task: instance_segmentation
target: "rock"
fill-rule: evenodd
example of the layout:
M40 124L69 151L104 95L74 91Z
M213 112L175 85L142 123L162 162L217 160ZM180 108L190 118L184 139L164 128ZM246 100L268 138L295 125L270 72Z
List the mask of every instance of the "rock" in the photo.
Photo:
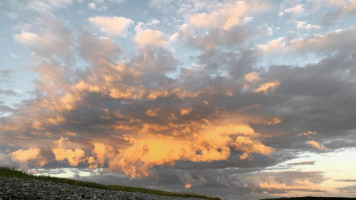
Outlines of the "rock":
M30 179L12 178L6 177L0 177L0 200L5 200L26 199L30 200L45 199L53 200L64 199L92 199L98 200L102 199L109 200L119 199L126 200L179 200L186 199L187 198L174 197L162 196L143 193L131 192L118 191L114 191L99 189L92 188L80 186L75 186L66 184L43 181L36 180ZM198 198L188 198L192 200L198 200Z
M23 183L22 185L26 187L30 186L32 184L30 183Z

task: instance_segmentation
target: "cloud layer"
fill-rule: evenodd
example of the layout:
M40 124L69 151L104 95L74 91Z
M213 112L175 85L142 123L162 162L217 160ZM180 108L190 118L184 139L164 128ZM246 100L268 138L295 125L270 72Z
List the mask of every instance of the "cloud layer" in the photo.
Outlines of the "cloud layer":
M356 93L355 80L356 71L355 26L332 26L354 15L354 3L350 1L329 1L324 5L318 1L293 3L287 1L278 6L274 1L153 1L133 7L130 2L104 1L54 1L47 4L36 0L27 3L15 2L8 6L22 11L28 9L35 13L29 22L16 24L10 37L15 44L27 48L31 58L26 67L34 74L30 97L12 105L5 101L0 101L0 127L0 160L6 163L15 163L24 168L42 168L50 171L54 168L68 168L91 172L89 179L97 181L103 179L108 183L120 183L143 187L149 185L154 188L198 192L235 199L237 191L243 198L260 197L266 194L288 196L302 193L309 194L331 194L336 191L353 193L354 185L345 185L329 188L327 177L334 176L333 184L352 183L356 177L341 177L327 168L312 170L321 161L311 157L289 162L310 152L326 157L345 148L355 148ZM70 9L79 6L80 25L66 21L65 9ZM21 96L23 90L13 89L10 83L0 91L0 97L15 98ZM20 80L15 69L0 69L0 84L10 80L12 76ZM128 11L114 12L110 9L125 7Z

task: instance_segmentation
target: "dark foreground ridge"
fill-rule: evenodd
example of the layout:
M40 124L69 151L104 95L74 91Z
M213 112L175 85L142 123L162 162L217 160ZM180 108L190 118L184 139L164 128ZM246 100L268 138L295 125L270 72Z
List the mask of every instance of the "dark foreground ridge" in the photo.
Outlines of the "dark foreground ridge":
M263 200L356 200L356 198L340 197L316 197L309 196L305 197L292 197L284 198L286 197L280 198L274 198L260 199Z
M0 167L0 200L17 199L26 199L30 200L39 199L47 199L51 200L58 199L105 199L112 200L110 199L144 200L162 200L175 199L180 200L187 199L193 200L209 199L218 200L220 198L194 194L178 193L148 189L114 185L106 185L90 182L81 181L69 179L46 176L37 176L26 174L26 173L8 168Z

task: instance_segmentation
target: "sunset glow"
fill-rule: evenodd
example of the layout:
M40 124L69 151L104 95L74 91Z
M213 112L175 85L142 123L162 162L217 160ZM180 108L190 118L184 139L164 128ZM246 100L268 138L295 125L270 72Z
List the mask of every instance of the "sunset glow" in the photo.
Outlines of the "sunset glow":
M1 42L0 77L0 166L12 166L32 173L89 180L107 184L116 184L218 196L224 199L251 199L287 196L355 196L356 192L356 78L356 0L302 0L298 1L250 0L237 1L233 0L150 0L144 1L132 0L39 0L17 1L5 0L0 3Z

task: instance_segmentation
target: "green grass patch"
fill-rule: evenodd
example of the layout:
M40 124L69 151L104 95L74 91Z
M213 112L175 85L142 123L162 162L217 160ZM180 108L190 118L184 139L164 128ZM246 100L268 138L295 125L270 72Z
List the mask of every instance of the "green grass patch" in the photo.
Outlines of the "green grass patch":
M49 181L57 183L63 183L78 186L82 186L100 189L119 191L136 192L152 194L157 195L171 196L178 197L186 197L186 198L190 197L208 199L216 200L220 200L220 198L216 197L212 197L208 196L189 193L177 193L165 191L150 189L125 186L115 185L105 185L92 182L82 181L64 178L60 178L48 176L37 176L28 174L24 172L9 168L5 167L0 167L0 176L7 177L13 177L31 179L46 181Z

